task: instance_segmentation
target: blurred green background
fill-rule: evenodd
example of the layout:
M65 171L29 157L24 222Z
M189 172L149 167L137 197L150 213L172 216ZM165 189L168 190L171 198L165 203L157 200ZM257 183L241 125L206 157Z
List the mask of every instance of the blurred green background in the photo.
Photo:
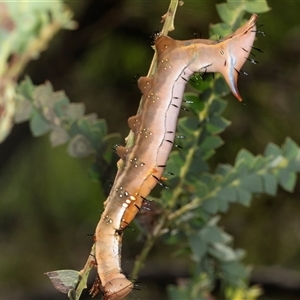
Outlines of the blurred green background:
M64 147L51 149L48 137L32 138L26 123L15 127L10 136L0 147L0 299L67 299L66 295L57 292L43 273L57 269L79 269L83 267L92 243L92 234L99 218L107 191L89 179L87 171L94 158L80 159L69 158ZM79 24L78 30L60 32L51 43L47 52L42 53L40 59L30 63L24 74L28 74L36 85L50 80L56 90L64 89L72 102L85 102L88 112L96 112L100 118L107 118L109 132L121 132L123 139L128 133L127 118L135 114L140 98L140 93L134 81L135 73L142 75L147 73L153 54L150 44L150 35L161 28L160 17L167 9L169 1L137 0L103 1L68 1ZM268 1L271 11L260 16L259 21L266 36L258 35L255 46L263 50L265 54L257 53L258 66L247 63L244 69L249 75L240 77L239 88L245 104L238 103L231 94L227 98L229 103L224 116L233 122L222 136L225 142L211 161L212 169L219 163L233 163L236 154L240 148L245 148L256 154L262 153L267 143L272 141L280 145L288 135L300 145L300 40L299 1ZM300 204L299 200L300 186L299 180L295 192L290 194L280 190L276 198L256 196L250 208L234 205L228 214L221 217L224 229L235 237L235 247L245 248L248 254L244 262L254 267L252 282L263 284L266 292L262 299L300 299ZM166 284L175 282L176 278L188 275L188 263L178 258L166 260L173 251L169 246L157 245L142 273L141 291L134 292L133 299L166 299L164 288ZM189 39L200 33L203 38L207 38L209 24L221 22L214 6L217 1L186 0L183 6L179 7L175 22L176 30L169 35L178 39ZM132 262L142 246L137 230L128 230L125 234L123 250L123 266L126 271L131 271ZM113 180L115 167L106 180Z

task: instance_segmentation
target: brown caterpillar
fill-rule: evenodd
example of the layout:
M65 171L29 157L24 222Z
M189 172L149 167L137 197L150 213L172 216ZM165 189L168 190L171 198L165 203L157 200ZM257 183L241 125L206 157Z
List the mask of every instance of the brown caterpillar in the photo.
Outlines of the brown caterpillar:
M183 41L178 41L166 36L158 35L155 41L155 47L158 55L157 68L153 77L141 77L138 81L138 85L143 95L143 107L138 115L129 118L128 123L135 136L135 143L132 148L118 147L117 152L124 161L124 167L118 173L108 198L105 203L105 209L96 228L95 237L95 252L98 273L104 298L108 300L121 300L132 291L134 284L122 273L120 265L121 255L121 244L123 232L127 225L131 222L142 206L144 200L160 180L173 145L178 115L186 83L191 75L196 72L219 72L223 75L231 90L238 100L242 100L237 87L237 80L240 69L248 58L255 38L257 15L253 14L247 23L233 33L218 41L198 39Z

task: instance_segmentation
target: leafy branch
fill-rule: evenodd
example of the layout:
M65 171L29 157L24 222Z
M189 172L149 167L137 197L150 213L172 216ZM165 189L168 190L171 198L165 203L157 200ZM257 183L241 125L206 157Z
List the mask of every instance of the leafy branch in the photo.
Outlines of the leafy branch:
M29 61L37 58L40 52L46 49L49 42L58 31L63 28L68 29L75 29L76 23L71 20L73 14L60 1L39 3L35 2L24 2L20 6L18 2L2 1L0 5L1 12L0 35L1 50L0 51L0 80L1 84L0 101L0 143L6 138L12 128L15 111L15 96L16 82L19 76Z

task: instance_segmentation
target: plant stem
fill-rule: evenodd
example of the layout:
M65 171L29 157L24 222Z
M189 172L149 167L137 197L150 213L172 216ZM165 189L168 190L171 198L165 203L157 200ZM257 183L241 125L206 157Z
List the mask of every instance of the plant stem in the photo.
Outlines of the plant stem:
M134 263L134 265L133 269L131 273L131 277L132 279L136 279L137 278L140 271L144 266L144 263L146 260L150 251L161 234L162 229L166 226L167 218L165 214L160 218L160 219L158 223L155 227L152 233L147 236L147 239L144 245L142 250L136 259Z

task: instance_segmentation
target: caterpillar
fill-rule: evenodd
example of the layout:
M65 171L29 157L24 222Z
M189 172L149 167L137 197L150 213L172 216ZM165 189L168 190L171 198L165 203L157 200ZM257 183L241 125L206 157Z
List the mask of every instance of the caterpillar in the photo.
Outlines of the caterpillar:
M256 34L256 27L257 15L253 14L247 22L233 33L219 40L194 39L183 41L179 41L160 34L156 35L155 46L158 58L156 72L152 77L139 77L138 86L143 96L143 104L138 115L129 118L128 124L135 137L135 143L133 147L129 148L118 146L116 150L118 154L124 161L124 166L118 173L109 195L105 203L105 207L95 231L95 255L99 279L96 284L104 295L103 298L107 300L121 300L133 290L134 284L121 271L121 252L122 238L124 230L130 223L141 208L144 201L151 191L158 183L162 184L160 180L173 144L178 116L181 105L184 90L190 76L196 72L218 72L223 75L234 96L241 102L242 98L237 88L237 81L240 70L250 54Z

